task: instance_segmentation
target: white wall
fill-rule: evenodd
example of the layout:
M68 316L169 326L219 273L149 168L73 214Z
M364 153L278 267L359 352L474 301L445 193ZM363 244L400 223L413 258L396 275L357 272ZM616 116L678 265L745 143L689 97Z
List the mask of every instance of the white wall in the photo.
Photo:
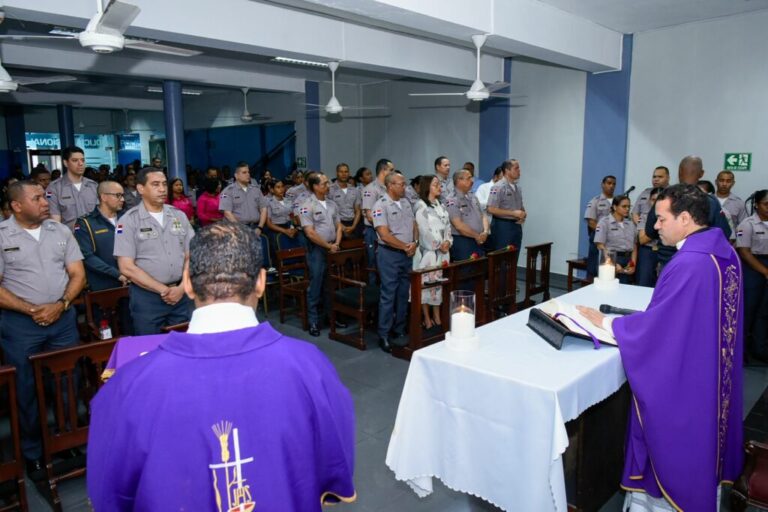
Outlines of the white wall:
M677 181L677 164L686 153L702 155L706 172L704 178L714 182L717 172L722 169L725 152L753 152L753 168L751 172L736 172L735 193L745 199L755 190L768 187L768 66L765 61L768 50L768 11L640 33L634 39L626 184L649 187L652 170L656 165L667 165L673 173L673 183Z
M362 86L362 94L365 105L387 105L388 110L367 112L363 125L362 165L373 167L378 159L384 157L392 159L396 167L409 177L434 172L434 161L437 156L444 155L450 158L454 171L467 161L477 162L479 153L479 117L476 104L467 108L467 99L460 97L408 97L409 92L440 92L465 91L467 87L460 87L405 81L391 81Z
M580 200L586 84L586 76L584 72L530 63L515 61L512 66L511 90L527 96L522 102L527 106L511 109L510 156L519 160L521 165L521 186L528 216L524 225L523 246L553 241L551 272L563 274L567 272L566 260L577 256L579 228L583 209Z
M347 107L361 106L360 89L359 85L336 83L336 95L341 105L345 108L340 115L330 115L319 109L320 125L321 169L331 177L335 177L335 168L337 164L343 162L348 164L352 173L363 164L362 148L363 130L363 116L368 115L366 111L354 110ZM331 97L331 83L321 83L319 89L319 104L325 105Z

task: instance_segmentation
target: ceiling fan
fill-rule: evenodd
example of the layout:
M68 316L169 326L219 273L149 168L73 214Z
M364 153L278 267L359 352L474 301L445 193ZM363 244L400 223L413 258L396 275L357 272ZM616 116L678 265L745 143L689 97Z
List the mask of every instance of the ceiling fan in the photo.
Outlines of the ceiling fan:
M250 90L247 86L240 89L243 94L243 110L242 114L238 116L234 115L228 116L218 116L212 119L213 120L225 118L239 118L243 123L247 123L251 122L255 120L262 120L269 119L269 117L258 114L253 114L249 111L247 103L247 96Z
M355 110L384 110L388 108L384 106L368 106L364 107L360 106L342 106L336 97L335 92L335 73L339 66L339 62L335 61L328 62L328 67L331 71L331 78L332 94L330 99L326 105L312 104L308 103L304 104L311 107L315 107L319 110L320 108L324 109L327 114L340 114L344 109Z
M5 70L0 62L0 93L8 93L16 91L21 86L40 85L61 82L75 81L78 78L68 75L55 75L36 77L22 77L18 76L14 78Z
M492 98L521 98L526 97L521 95L513 95L505 93L494 92L510 85L505 82L497 82L487 86L481 81L480 73L481 49L485 43L487 38L486 34L472 35L472 40L476 48L476 78L468 91L464 92L428 93L409 93L409 96L466 96L468 100L475 101L483 101Z
M139 13L140 7L117 0L108 0L105 7L101 0L96 0L97 8L96 14L92 17L84 30L80 32L60 29L54 29L47 35L0 35L0 39L23 40L64 39L77 39L83 48L88 48L98 53L110 53L121 50L125 47L133 49L186 57L198 55L199 51L169 46L141 39L124 38L124 33Z

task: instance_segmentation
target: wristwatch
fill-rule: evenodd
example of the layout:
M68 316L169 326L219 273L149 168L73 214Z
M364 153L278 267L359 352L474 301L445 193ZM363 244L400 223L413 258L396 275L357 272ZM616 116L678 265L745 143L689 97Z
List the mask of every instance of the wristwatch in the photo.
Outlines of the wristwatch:
M70 302L69 300L64 297L61 298L57 300L59 301L56 302L62 302L64 306L64 311L68 311L69 308L71 303Z

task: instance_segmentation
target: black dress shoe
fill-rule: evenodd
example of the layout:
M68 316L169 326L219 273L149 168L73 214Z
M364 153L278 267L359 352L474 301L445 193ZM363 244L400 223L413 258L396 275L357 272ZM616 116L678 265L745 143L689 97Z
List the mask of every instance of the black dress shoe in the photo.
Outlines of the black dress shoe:
M381 337L379 340L379 345L382 351L386 352L387 353L391 353L391 346L387 338Z
M340 329L344 329L348 327L348 324L344 322L337 320L334 323L335 327Z
M311 324L309 328L309 334L314 337L316 337L320 336L320 330L317 324Z
M29 477L34 481L43 481L46 477L46 472L45 467L41 459L26 459L26 470Z

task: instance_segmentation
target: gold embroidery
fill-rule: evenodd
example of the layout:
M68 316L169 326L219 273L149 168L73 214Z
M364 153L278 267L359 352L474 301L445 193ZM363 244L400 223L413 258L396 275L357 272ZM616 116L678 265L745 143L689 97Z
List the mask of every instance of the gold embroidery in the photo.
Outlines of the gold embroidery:
M222 507L222 500L218 480L218 470L223 470L226 481L227 512L250 512L256 507L252 499L249 487L242 475L242 466L253 461L253 457L242 459L240 455L239 433L237 428L232 429L232 423L228 421L222 421L213 425L212 429L220 444L221 463L209 464L209 468L212 472L216 503L219 512L223 512ZM229 439L232 434L235 455L234 460L230 463ZM229 469L232 468L231 479Z

